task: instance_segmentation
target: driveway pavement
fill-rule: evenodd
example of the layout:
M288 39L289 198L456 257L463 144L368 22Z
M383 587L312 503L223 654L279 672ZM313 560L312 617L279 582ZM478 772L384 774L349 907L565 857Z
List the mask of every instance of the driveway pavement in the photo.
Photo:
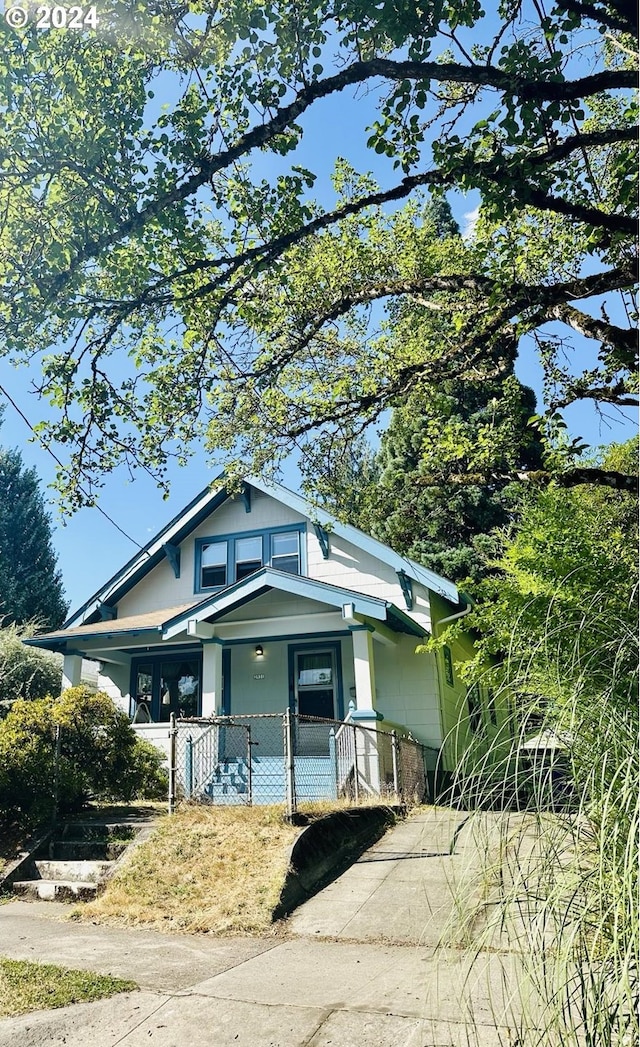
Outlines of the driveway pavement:
M141 990L102 1001L0 1020L0 1047L139 1047L143 1044L158 1047L447 1047L508 1045L517 1041L508 1003L512 956L491 951L472 967L461 953L434 948L451 917L453 898L451 884L460 855L450 853L466 816L445 809L421 811L391 830L346 873L295 913L282 931L270 937L217 939L206 936L177 936L142 930L125 930L69 921L67 907L54 903L11 902L0 907L0 955L50 962L135 979Z

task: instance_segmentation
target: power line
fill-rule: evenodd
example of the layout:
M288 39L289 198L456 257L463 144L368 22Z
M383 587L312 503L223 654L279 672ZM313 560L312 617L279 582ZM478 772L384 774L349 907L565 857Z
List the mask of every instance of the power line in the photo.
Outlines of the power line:
M27 426L44 451L50 454L53 459L63 471L68 473L68 467L61 461L50 447L44 443L32 424L19 406L4 387L0 383L0 392L11 405ZM145 551L143 546L139 543L130 535L98 504L95 503L90 507L95 509L126 538L140 550ZM86 492L80 484L78 485L79 490L87 497Z

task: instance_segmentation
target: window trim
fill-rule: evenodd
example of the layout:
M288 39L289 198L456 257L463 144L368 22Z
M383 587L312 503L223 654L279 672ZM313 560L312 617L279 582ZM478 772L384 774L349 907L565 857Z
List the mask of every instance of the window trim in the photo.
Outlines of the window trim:
M236 582L236 540L260 537L262 541L262 566L271 566L271 536L275 534L297 533L299 537L299 576L307 575L306 543L303 539L307 532L307 522L302 522L252 530L204 537L195 539L194 556L194 593L213 593L221 591ZM227 542L227 585L206 587L202 585L202 548L206 546L223 542Z
M479 683L475 682L467 687L465 696L467 707L467 713L469 728L473 735L477 736L483 733L484 727L484 706L482 689Z

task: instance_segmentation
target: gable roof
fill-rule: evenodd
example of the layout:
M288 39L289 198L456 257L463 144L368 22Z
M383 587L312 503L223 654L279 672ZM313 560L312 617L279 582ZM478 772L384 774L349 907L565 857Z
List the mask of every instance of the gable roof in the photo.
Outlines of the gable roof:
M330 605L341 610L348 604L353 613L388 624L394 630L422 637L428 636L429 632L389 601L315 579L278 570L271 567L264 567L245 578L208 597L196 605L181 609L176 613L165 612L166 618L162 628L163 639L169 639L183 631L189 620L214 622L228 612L249 602L274 589L292 595Z
M113 606L157 565L165 558L167 545L178 546L211 514L231 497L224 484L223 473L180 511L171 521L75 612L64 623L63 630L98 618L100 605ZM460 602L458 590L454 583L409 559L398 554L385 544L350 525L343 523L329 513L279 484L251 476L245 481L248 485L276 500L330 532L342 538L398 571L403 571L411 578L456 605Z
M65 628L23 641L28 645L63 651L68 641L107 640L155 632L157 641L169 640L186 631L189 621L214 623L230 611L243 606L273 590L323 603L347 613L349 618L354 615L385 624L393 631L424 638L429 635L428 631L390 601L314 579L281 571L270 567L264 567L245 578L199 601L113 620L92 623Z

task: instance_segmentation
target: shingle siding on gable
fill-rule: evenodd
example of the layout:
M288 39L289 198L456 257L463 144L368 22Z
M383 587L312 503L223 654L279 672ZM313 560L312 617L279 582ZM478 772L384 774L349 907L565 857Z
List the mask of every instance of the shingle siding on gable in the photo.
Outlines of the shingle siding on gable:
M190 538L213 536L217 534L231 534L302 522L305 518L279 501L252 488L251 493L251 512L247 513L243 502L238 497L228 500L210 517L199 526Z
M359 549L344 539L333 534L330 535L330 555L328 560L323 559L321 549L314 532L308 534L309 575L319 580L391 601L400 609L405 610L405 602L396 573L391 567ZM410 613L413 618L428 629L430 628L430 609L428 591L418 583L414 583L414 608Z
M122 617L173 606L203 597L195 591L195 551L196 541L202 538L260 530L264 528L300 523L304 518L294 511L260 492L252 491L251 512L246 514L244 504L238 499L231 500L215 511L181 543L181 563L180 578L176 579L168 561L163 561L143 579L118 603L118 616Z
M180 605L195 599L193 591L193 560L189 566L189 556L184 554L189 544L185 542L181 550L181 576L177 580L168 561L164 559L125 596L118 602L118 617L121 618Z

